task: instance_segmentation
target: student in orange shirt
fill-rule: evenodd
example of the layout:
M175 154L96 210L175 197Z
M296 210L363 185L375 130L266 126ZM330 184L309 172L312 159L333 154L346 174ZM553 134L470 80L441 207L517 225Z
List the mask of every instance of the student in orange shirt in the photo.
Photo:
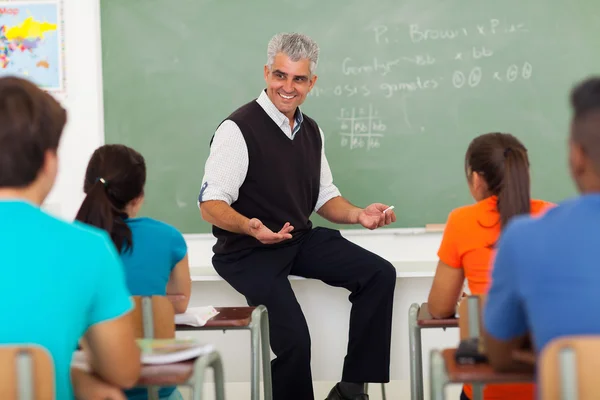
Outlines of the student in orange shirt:
M494 248L502 229L512 217L521 214L539 214L552 204L539 200L531 200L530 195L529 163L526 149L522 143L512 135L504 133L488 133L475 138L468 147L465 159L465 168L469 189L476 203L453 210L449 215L438 254L439 261L428 300L429 309L432 316L436 318L442 318L454 315L457 302L461 295L465 277L472 294L486 294L491 281L491 271ZM534 398L534 389L532 384L514 384L510 385L487 385L484 389L484 400L529 399ZM472 385L465 385L460 400L470 400L472 396Z

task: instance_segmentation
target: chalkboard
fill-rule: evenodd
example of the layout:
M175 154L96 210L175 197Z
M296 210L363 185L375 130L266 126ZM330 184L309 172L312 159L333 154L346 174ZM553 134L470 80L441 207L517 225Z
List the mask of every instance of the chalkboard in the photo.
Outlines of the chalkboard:
M444 222L451 209L471 202L463 170L464 154L469 141L478 134L493 131L511 132L520 138L530 150L534 196L556 202L575 193L568 176L566 144L570 112L567 98L573 83L600 71L600 54L596 49L600 31L600 10L593 0L359 0L227 0L101 0L102 54L106 143L125 143L140 151L148 162L148 180L143 213L173 224L186 233L208 233L211 227L201 220L196 203L211 137L220 121L241 105L257 97L264 86L263 74L268 40L280 30L307 33L320 44L321 56L317 70L318 82L301 109L319 123L325 134L326 153L337 185L348 200L361 207L377 201L395 205L399 221L390 227L415 227ZM315 214L314 224L332 226Z

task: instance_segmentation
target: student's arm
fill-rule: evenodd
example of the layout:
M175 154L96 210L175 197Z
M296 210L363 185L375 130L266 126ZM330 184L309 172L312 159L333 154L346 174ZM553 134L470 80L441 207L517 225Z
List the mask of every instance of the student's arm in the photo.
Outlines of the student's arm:
M127 400L122 390L103 381L93 374L89 373L78 368L71 368L71 378L74 395L77 400Z
M454 212L451 212L447 220L438 253L439 260L434 278L428 299L428 305L430 314L435 318L447 318L455 315L457 303L462 292L465 277L462 265L460 246L461 236L461 226L458 215Z
M435 318L446 318L454 316L456 312L456 306L461 295L464 282L464 269L452 267L439 260L436 271L428 299L428 306L430 314Z
M484 332L486 347L486 353L490 363L496 371L502 372L533 371L532 365L515 360L513 354L517 351L529 347L529 342L527 318L518 289L519 281L517 273L518 269L523 266L518 264L517 250L515 246L519 239L515 237L514 225L509 224L499 242L492 275L492 283L484 307Z
M134 330L134 325L131 312L133 304L126 286L123 266L110 239L106 235L100 249L90 254L89 267L97 270L96 289L90 307L88 318L90 326L84 336L84 347L91 370L107 383L122 388L130 388L136 383L140 372L140 350L135 341Z
M166 290L167 295L178 295L183 296L172 302L176 313L183 313L186 311L189 304L191 293L191 281L188 257L187 255L172 269Z

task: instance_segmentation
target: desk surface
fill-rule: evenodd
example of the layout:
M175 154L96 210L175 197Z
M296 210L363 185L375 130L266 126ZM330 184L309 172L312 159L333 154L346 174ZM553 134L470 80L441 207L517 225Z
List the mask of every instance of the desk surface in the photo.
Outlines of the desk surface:
M250 325L252 313L256 307L214 307L220 313L209 319L205 325L201 327L197 327L186 325L176 325L176 331L184 331L203 330L215 328L237 328L246 327Z
M458 365L455 360L455 355L456 349L444 349L442 353L449 383L496 383L531 382L534 380L534 374L530 373L500 373L496 372L487 364L465 365Z
M417 318L417 323L420 328L439 328L458 327L459 323L458 318L434 319L429 312L427 303L423 303L420 307Z
M408 278L433 277L435 272L437 261L433 262L425 261L399 261L395 262L392 262L397 271L397 278ZM217 273L212 266L201 266L190 268L192 281L224 281ZM294 276L290 276L290 280L304 280L305 278Z
M135 386L164 386L181 385L187 382L193 374L195 359L175 363L151 365L143 364L141 368L140 376ZM87 360L83 351L76 351L73 356L71 363L71 368L78 368L88 372L90 371Z

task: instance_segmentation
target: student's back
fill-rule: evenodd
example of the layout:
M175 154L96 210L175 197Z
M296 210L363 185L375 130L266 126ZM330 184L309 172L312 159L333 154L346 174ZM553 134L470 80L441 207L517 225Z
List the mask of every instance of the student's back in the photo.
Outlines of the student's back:
M151 218L142 217L138 218L127 218L125 221L131 230L133 246L130 251L123 251L120 255L125 267L125 271L128 288L133 295L165 295L168 282L175 266L186 256L187 250L186 243L181 233L172 226Z
M87 195L81 206L76 218L83 222L106 230L110 235L114 244L119 251L123 264L128 288L131 294L137 296L170 295L182 295L184 299L174 303L175 312L179 313L184 312L189 301L191 285L186 243L181 233L171 225L149 218L135 218L144 201L144 188L146 180L146 167L144 158L140 153L126 146L117 144L103 145L95 150L88 164L84 184L84 190ZM147 389L135 388L126 392L129 399L142 400L147 398ZM162 388L159 394L161 398L177 399L181 397L174 387Z
M600 320L596 315L600 305L600 271L598 264L600 237L600 77L593 77L578 84L571 93L571 104L573 111L569 141L569 165L570 173L581 196L564 202L537 220L523 216L514 219L505 229L498 244L494 264L492 279L483 315L487 355L491 365L497 370L503 371L524 370L525 366L512 358L513 353L532 341L537 354L553 339L565 335L600 334Z
M0 282L4 282L0 291L0 302L3 306L0 315L0 343L34 343L45 347L51 354L54 362L56 377L57 399L68 399L73 397L69 375L71 358L79 340L90 326L102 321L122 315L131 309L128 292L123 283L123 273L120 261L106 233L79 223L71 224L51 217L29 202L2 200L0 204L0 220L2 224L0 231L0 242L2 246L0 253Z
M492 261L497 243L502 230L511 219L519 215L537 215L545 211L552 204L539 200L530 199L529 162L525 146L513 135L505 133L487 133L474 138L468 147L465 157L465 171L469 189L476 203L455 209L449 215L438 253L439 261L428 301L431 314L436 317L446 317L455 314L455 308L466 278L471 294L486 294L491 282ZM507 385L485 385L484 390L484 400L521 400L530 399L533 395L533 384L509 384ZM465 385L461 398L472 399L473 394L471 385Z
M500 237L501 227L499 223L500 216L497 208L498 196L490 196L474 204L461 207L454 210L449 215L442 241L438 253L439 259L447 265L454 268L462 268L471 294L486 294L491 282L492 263L495 245ZM545 201L533 199L530 204L531 215L536 216L541 214L554 204Z
M113 246L105 232L77 223L68 223L45 214L39 207L52 189L58 170L58 147L67 116L66 112L56 100L29 81L12 77L1 77L0 83L0 345L32 344L44 347L51 355L54 364L56 399L73 399L74 391L79 397L87 398L90 385L98 386L96 396L107 396L121 388L130 387L137 381L140 369L140 352L135 342L130 312L132 305L125 283L121 263ZM70 360L81 338L85 339L91 374L79 371L72 373L74 390L71 386Z
M600 310L600 270L598 266L600 246L600 194L588 194L566 201L539 219L517 218L507 229L500 244L507 249L497 261L500 269L494 274L499 283L496 289L506 287L505 282L511 280L511 291L502 291L502 300L487 304L487 313L494 316L499 314L495 308L505 306L506 296L511 296L520 303L518 316L499 324L499 320L490 321L490 327L494 335L501 337L500 332L513 334L531 332L535 348L538 352L553 339L565 335L600 334L600 318L595 317L596 310ZM489 295L495 300L499 294L497 290ZM519 319L525 309L527 317Z

